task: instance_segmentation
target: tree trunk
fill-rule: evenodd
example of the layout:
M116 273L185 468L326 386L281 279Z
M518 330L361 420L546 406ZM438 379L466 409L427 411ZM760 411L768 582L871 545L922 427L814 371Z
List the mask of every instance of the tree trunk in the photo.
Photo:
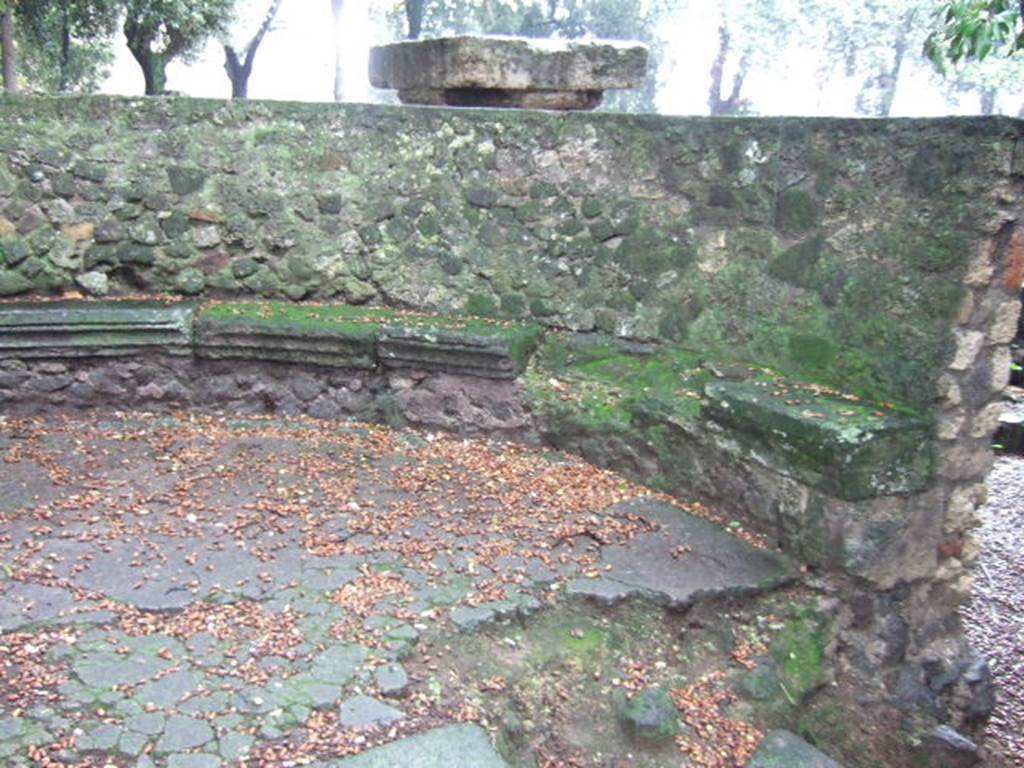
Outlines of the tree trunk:
M232 98L248 98L248 81L252 73L256 53L265 35L270 31L283 0L272 0L270 5L256 33L245 48L244 58L240 58L233 46L225 44L225 68L232 85Z
M881 117L888 117L891 113L905 56L908 48L907 41L908 28L904 27L900 32L895 48L894 57L894 64L887 83L888 86L883 95Z
M13 9L9 4L0 18L0 43L2 49L3 84L5 93L12 94L18 92L16 54L14 39L14 14Z
M61 56L58 81L58 89L61 93L67 91L69 86L69 75L71 60L71 35L70 22L67 8L64 6L63 10L61 30Z
M344 98L344 88L343 63L341 37L341 16L344 4L344 0L331 0L333 18L334 23L335 62L334 85L334 102L342 102Z
M718 29L719 41L719 48L711 70L711 82L708 101L709 113L714 116L725 115L734 115L740 112L741 106L740 94L749 68L749 57L745 54L741 59L731 85L731 89L728 97L723 98L722 91L725 66L730 48L731 37L726 27L722 25Z
M225 45L225 69L231 82L231 98L248 98L248 81L252 71L251 60L247 62L240 61L237 53L232 46Z
M981 93L981 114L986 115L994 115L996 106L997 91L995 88L984 88Z
M145 83L145 95L163 95L166 90L166 61L163 56L147 50L140 56L132 52L143 71Z
M404 5L408 28L408 39L415 40L420 37L422 30L422 24L424 5L424 0L405 0Z
M891 113L906 55L909 49L908 39L914 24L915 14L910 14L899 29L894 43L892 65L888 70L883 69L866 78L856 98L856 109L861 114L878 117L888 117Z

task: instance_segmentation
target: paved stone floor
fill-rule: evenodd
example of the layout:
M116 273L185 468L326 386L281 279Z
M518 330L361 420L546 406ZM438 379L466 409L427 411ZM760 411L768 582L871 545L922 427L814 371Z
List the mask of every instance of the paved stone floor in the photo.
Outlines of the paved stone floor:
M59 764L203 768L224 765L504 765L478 721L487 719L463 701L438 695L421 671L432 667L424 643L454 642L500 619L514 619L583 597L608 605L635 593L678 608L706 595L778 585L791 576L784 560L703 519L704 508L682 505L565 455L513 446L362 425L319 422L111 414L0 421L0 758L3 765Z

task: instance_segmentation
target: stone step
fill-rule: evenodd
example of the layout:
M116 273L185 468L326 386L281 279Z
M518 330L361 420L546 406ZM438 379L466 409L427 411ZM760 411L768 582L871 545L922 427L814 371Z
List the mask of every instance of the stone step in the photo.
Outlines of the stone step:
M884 405L869 405L803 383L754 379L736 382L722 381L709 383L705 388L707 402L704 413L712 422L728 427L752 458L819 490L845 500L859 500L877 496L918 491L928 486L933 470L933 432L927 420Z
M633 596L646 597L674 609L685 609L698 600L729 594L749 594L782 586L796 577L796 570L791 562L778 553L755 547L712 522L695 516L671 504L651 499L636 499L614 505L601 513L615 517L637 516L657 524L657 530L637 534L628 544L603 546L600 556L602 568L608 575L592 579L573 579L567 585L568 596L589 598L603 604L611 604Z
M370 749L356 756L313 764L320 768L507 768L507 764L495 750L486 733L480 726L472 724L456 724L437 728Z
M156 349L170 353L187 354L191 348L195 305L189 302L127 301L114 302L55 301L9 304L0 304L0 357L74 357L130 355L140 351Z

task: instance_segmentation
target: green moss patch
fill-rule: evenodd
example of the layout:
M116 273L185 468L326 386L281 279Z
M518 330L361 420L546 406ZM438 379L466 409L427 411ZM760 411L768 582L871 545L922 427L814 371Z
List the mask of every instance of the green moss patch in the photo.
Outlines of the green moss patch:
M771 641L771 654L778 666L778 674L785 693L794 705L799 704L807 694L826 682L826 648L830 640L831 627L829 620L809 605L793 605L781 631Z
M539 407L588 429L596 431L642 429L664 418L685 423L694 421L700 413L702 384L712 375L701 364L701 357L695 353L673 348L663 348L656 352L601 336L581 337L551 334L540 349L538 370L527 380L529 391Z

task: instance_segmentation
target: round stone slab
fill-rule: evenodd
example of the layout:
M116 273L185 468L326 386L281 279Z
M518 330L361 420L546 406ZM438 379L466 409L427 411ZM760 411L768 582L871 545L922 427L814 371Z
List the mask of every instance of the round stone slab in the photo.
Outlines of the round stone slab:
M603 90L639 87L645 78L648 52L646 46L633 42L601 40L567 41L496 36L457 36L397 43L371 48L369 69L370 79L374 87L397 89L403 102L435 105L569 109L591 109L599 105Z

